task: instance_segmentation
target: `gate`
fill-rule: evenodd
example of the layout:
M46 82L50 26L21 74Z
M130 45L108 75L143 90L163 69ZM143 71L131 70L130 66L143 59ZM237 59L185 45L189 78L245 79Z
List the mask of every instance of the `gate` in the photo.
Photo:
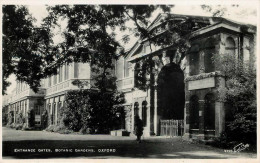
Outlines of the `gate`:
M177 136L183 136L184 130L184 120L160 120L160 135L163 136L172 136L170 137Z

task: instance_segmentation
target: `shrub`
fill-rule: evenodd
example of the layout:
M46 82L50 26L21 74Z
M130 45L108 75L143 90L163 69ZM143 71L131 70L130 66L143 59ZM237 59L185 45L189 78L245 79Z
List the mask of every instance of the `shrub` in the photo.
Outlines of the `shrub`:
M10 128L16 128L16 123L12 123L10 126Z
M18 113L20 114L17 114L17 119L16 123L21 124L25 123L25 119L22 113Z
M76 132L80 131L82 133L93 133L91 132L98 133L109 133L110 129L118 128L118 118L116 115L116 113L123 109L119 107L114 107L115 105L120 104L124 102L124 98L121 94L113 92L104 92L85 90L77 90L75 91L70 91L66 93L67 106L61 109L61 115L62 119L61 120L67 128L72 130ZM87 130L88 127L88 132Z
M8 124L8 114L3 111L5 110L2 110L2 125L5 126Z
M68 129L64 128L66 129L59 130L58 133L63 134L68 134L73 133L73 130Z
M23 128L23 124L16 124L15 129L17 130L21 130Z
M79 133L82 134L91 134L95 133L94 130L85 126L84 126L80 129Z
M8 123L7 124L10 128L10 126L13 122L14 118L14 112L12 111L10 111L8 115Z
M66 129L66 127L62 125L55 125L53 131L54 132L58 132L62 130Z
M50 125L44 130L50 132L54 132L55 125L54 127L54 125Z
M28 124L24 123L22 129L24 131L32 130L32 128L27 127L27 125Z
M216 145L223 146L232 146L241 143L247 144L247 143L252 145L256 144L256 117L257 113L256 112L257 108L256 101L256 73L255 62L244 63L242 60L238 60L234 55L226 55L220 56L214 58L216 65L218 65L218 69L224 73L226 82L226 87L218 87L219 100L224 102L230 106L226 108L226 120L225 133L222 134L220 138L216 140Z

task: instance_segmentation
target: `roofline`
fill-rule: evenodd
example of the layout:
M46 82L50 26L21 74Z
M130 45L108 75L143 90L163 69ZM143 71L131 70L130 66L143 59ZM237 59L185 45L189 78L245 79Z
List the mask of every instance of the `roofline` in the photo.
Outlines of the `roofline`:
M195 33L199 31L204 30L208 28L212 27L216 25L218 25L222 23L227 23L240 26L245 25L251 27L249 28L253 28L254 32L256 32L256 27L255 25L243 23L231 20L226 18L220 17L201 16L186 15L178 14L167 14L167 15L176 16L187 17L200 18L204 18L213 19L214 22L214 19L218 19L220 21L216 23L211 25L197 30L191 33ZM131 47L126 55L127 57L131 52L138 44L141 45L140 42L140 41L143 42L139 39L132 47L132 49ZM154 20L147 28L147 29L151 28L154 23L155 23L157 19L163 15L166 15L166 13L165 14L159 13L157 17Z

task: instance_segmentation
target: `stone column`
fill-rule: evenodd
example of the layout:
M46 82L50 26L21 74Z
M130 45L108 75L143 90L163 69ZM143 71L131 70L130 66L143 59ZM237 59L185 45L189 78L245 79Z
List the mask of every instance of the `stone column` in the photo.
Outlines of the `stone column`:
M155 86L154 93L154 129L155 135L159 135L159 123L158 116L157 107L158 109L157 102L157 86Z
M56 97L55 100L55 109L54 107L55 111L54 109L55 113L55 123L53 124L57 125L58 117L58 109L59 101L59 97Z
M14 110L14 123L16 123L16 103L13 104Z
M135 124L134 119L134 103L136 102L133 102L132 109L131 110L132 118L132 122L131 126L132 124L131 133L135 132L134 131L134 122Z
M198 138L202 140L203 140L205 136L204 133L204 118L205 120L204 116L205 102L204 100L199 100L199 133Z
M23 114L25 117L26 115L26 108L27 104L26 106L26 100L22 103L24 104L23 109L24 107Z
M153 89L149 89L148 92L148 100L146 100L147 102L147 112L148 110L147 118L149 121L149 123L147 123L147 126L149 130L149 134L150 136L155 134L154 131L154 91Z
M225 114L224 103L222 102L216 101L215 104L215 136L219 137L222 132L224 131L225 127Z
M189 123L190 115L190 108L189 101L187 101L185 102L184 115L184 134L183 138L187 140L188 139L190 138L190 121Z

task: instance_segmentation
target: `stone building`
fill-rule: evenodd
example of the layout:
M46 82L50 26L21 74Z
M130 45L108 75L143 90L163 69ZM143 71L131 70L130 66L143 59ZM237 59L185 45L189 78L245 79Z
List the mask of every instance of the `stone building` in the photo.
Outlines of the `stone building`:
M173 45L164 48L151 44L146 40L138 40L126 55L120 55L115 63L115 74L117 78L117 82L118 90L123 92L126 100L125 107L126 118L125 121L125 129L132 133L134 129L134 115L138 114L143 121L145 136L160 135L160 120L173 119L184 120L184 128L185 132L184 137L191 138L205 139L217 136L224 130L226 105L218 99L218 94L217 89L221 87L225 87L225 81L223 76L211 59L213 56L228 55L233 55L236 59L240 59L246 62L252 62L254 57L256 27L251 25L247 25L222 18L203 17L199 16L176 15L172 14L170 19L179 22L189 18L194 23L193 32L191 33L190 40L191 47L182 60ZM34 110L36 125L41 126L42 121L41 117L43 110L47 110L49 117L49 124L55 125L59 123L58 116L61 107L66 105L65 97L66 91L80 89L71 83L76 80L81 80L91 82L92 73L90 64L86 63L73 63L66 64L59 68L58 74L41 81L42 85L38 93L34 93L27 85L18 82L15 90L5 105L9 111L14 113L14 118L13 122L16 122L16 115L21 112L28 119L28 111ZM144 60L149 58L154 61L155 65L149 65L153 72L146 77L150 79L152 86L145 90L138 87L137 79L139 76L140 68ZM160 13L147 30L154 30L158 36L169 29L165 20L166 15ZM92 89L90 84L83 89Z
M181 21L190 18L195 26L190 38L191 47L179 64L176 64L180 61L180 57L173 45L166 48L157 47L146 40L138 40L126 55L119 56L116 65L116 75L118 79L117 84L120 91L124 92L126 99L125 109L126 115L125 129L133 133L134 119L134 115L138 114L143 121L144 125L144 136L160 135L160 120L165 119L184 119L184 138L207 139L211 137L219 136L224 129L225 119L225 104L218 99L218 94L217 89L220 87L225 87L225 80L223 75L218 71L217 66L212 60L212 56L225 55L233 55L236 59L240 59L246 62L252 62L255 48L254 43L255 39L256 27L251 25L247 25L222 18L180 15L172 14L170 20ZM151 58L155 62L152 73L146 78L154 79L154 85L143 91L136 87L136 79L138 75L140 64L147 58ZM157 31L159 35L170 28L160 26L165 19L166 15L160 14L151 24L148 30Z
M61 107L66 104L65 101L64 96L67 91L71 90L80 89L71 83L75 80L86 81L90 82L91 76L91 71L90 67L88 63L72 63L70 64L66 64L60 67L57 75L54 75L42 80L41 86L36 94L27 84L21 82L17 82L16 87L13 91L8 97L5 101L4 107L7 108L9 113L13 114L13 121L11 122L17 123L17 115L22 114L25 119L27 125L28 123L29 116L33 116L35 120L36 127L42 127L42 113L46 108L48 115L48 125L54 125L58 124L58 114ZM90 89L90 84L89 85L84 87L84 89ZM31 110L33 110L32 115L30 115Z
M39 88L39 90L36 94L33 90L31 90L27 84L21 82L17 82L16 88L12 91L12 94L8 96L8 101L6 107L7 105L10 115L11 113L13 118L12 122L17 123L18 117L20 113L25 119L26 123L28 123L28 119L29 113L30 110L34 110L35 116L34 114L36 127L41 125L41 117L40 119L41 114L40 113L42 109L43 111L43 100L45 93L45 89L43 88Z

